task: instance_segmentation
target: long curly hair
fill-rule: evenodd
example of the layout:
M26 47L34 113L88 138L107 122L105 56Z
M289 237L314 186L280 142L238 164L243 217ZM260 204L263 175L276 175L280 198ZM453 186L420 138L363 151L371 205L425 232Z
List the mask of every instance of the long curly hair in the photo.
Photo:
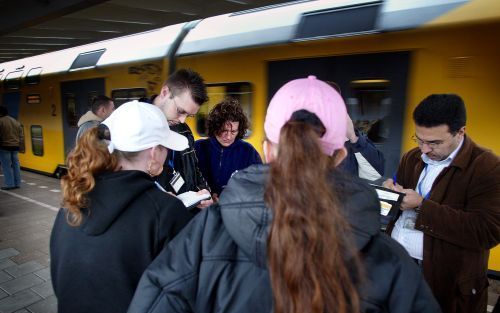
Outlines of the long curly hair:
M249 125L248 119L244 113L242 108L237 99L228 97L221 102L215 105L212 109L209 114L206 122L206 126L208 130L208 134L210 137L214 137L220 133L224 128L225 124L228 122L239 122L238 130L238 134L235 140L241 139L244 137Z
M87 195L95 187L95 177L98 175L108 171L114 171L117 169L118 159L115 155L108 152L106 141L100 139L98 127L93 127L85 132L78 140L76 145L67 158L68 173L61 180L61 184L63 195L62 206L67 209L66 219L70 225L77 226L81 224L83 219L83 209L89 208L90 204Z
M277 159L270 163L270 173L265 192L265 202L273 211L273 220L268 241L268 251L269 265L274 301L274 309L276 313L321 313L328 312L347 313L360 311L360 302L357 290L362 272L359 259L354 248L354 243L350 235L350 227L340 211L341 204L332 186L332 176L333 167L332 159L322 152L320 145L321 127L317 128L303 121L291 121L287 123L281 128Z

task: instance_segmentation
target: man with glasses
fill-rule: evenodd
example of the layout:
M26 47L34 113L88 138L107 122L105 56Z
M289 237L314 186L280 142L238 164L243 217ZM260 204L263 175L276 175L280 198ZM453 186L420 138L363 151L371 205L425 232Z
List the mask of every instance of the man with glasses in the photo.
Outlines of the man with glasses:
M195 148L199 161L200 169L207 180L212 192L212 197L216 200L234 172L245 168L253 164L261 164L262 162L259 154L252 145L242 140L249 126L248 120L243 111L239 103L236 99L227 98L216 105L210 112L206 122L209 138L196 141Z
M158 183L167 190L176 194L180 194L189 191L195 191L199 193L210 193L208 186L198 167L198 162L194 148L194 138L189 126L185 124L186 118L196 115L201 105L209 100L203 78L197 73L191 70L185 69L179 69L168 77L167 81L164 83L160 92L154 99L153 104L160 108L166 116L171 130L183 135L188 139L189 148L180 152L170 153L165 163L163 172L158 178ZM210 199L202 201L197 208L202 209L207 207L214 202Z
M396 220L389 224L387 231L401 244L422 268L425 277L441 307L444 312L462 313L486 312L488 280L486 276L489 250L497 245L500 240L500 165L498 157L490 151L478 146L465 134L466 112L464 102L459 96L451 94L434 94L423 100L413 112L415 127L414 141L419 145L404 155L394 178L386 181L385 186L406 194L401 205L401 210Z

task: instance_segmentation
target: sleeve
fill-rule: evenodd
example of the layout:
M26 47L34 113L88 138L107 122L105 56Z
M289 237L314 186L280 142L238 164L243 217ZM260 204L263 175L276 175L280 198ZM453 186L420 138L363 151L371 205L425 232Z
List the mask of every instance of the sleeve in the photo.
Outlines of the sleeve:
M357 155L357 160L360 156L366 161L367 165L369 165L381 176L385 175L384 174L385 159L383 153L377 149L371 140L367 138L367 136L355 129L358 140L355 144L349 143L352 148L353 152ZM359 159L357 164L360 164Z
M148 267L142 276L128 310L127 313L147 313L182 312L193 312L195 306L199 268L202 257L201 247L204 229L204 225L206 221L209 210L204 210L191 221L176 238L169 243L152 263Z
M209 164L207 164L207 154L210 153L209 144L210 143L203 139L201 139L194 142L194 148L198 162L196 163L200 172L204 179L207 177L207 173L209 172Z
M466 190L466 201L462 204L463 208L459 210L449 205L443 205L429 199L423 201L416 223L418 229L429 235L465 248L476 250L481 249L490 249L496 246L500 241L500 168L498 159L494 154L485 153L474 162L481 165L475 171Z
M258 153L256 149L252 147L254 156L253 159L252 164L262 164L262 160L259 153Z
M163 199L164 207L159 209L160 219L158 227L158 252L184 228L194 216L194 215L191 211L187 210L182 201L171 195L167 195L168 199Z
M199 190L206 189L210 192L211 191L199 167L198 156L197 158L196 151L193 155L194 161L192 165L193 167L192 169L194 173L195 184L198 189ZM189 147L194 150L195 143L194 141L194 137L191 131L188 126L189 131L185 134L188 139L189 143Z

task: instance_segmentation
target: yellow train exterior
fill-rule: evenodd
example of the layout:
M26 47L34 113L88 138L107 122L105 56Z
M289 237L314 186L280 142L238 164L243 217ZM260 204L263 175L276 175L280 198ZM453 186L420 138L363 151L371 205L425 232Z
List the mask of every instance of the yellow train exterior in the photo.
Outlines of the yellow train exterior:
M186 37L180 49L174 53L177 68L191 68L202 74L209 87L210 103L202 107L200 115L188 121L196 137L203 136L203 117L212 105L228 94L239 98L251 120L251 130L247 139L260 151L263 138L263 122L270 95L286 80L313 74L324 80L336 81L340 86L350 112L361 126L382 121L383 126L376 134L376 144L385 153L387 161L386 176L394 171L400 155L416 145L411 139L414 129L411 116L413 109L423 98L432 93L456 93L463 97L467 106L467 133L479 144L500 154L500 142L495 136L500 109L499 102L500 48L500 5L499 1L478 0L467 2L425 23L391 31L365 31L354 36L321 36L315 40L278 40L266 42L247 32L237 32L238 27L248 25L242 18L261 22L263 18L251 19L254 13L220 17L200 22ZM118 104L124 101L158 93L172 63L166 54L183 25L176 25L161 31L163 35L156 37L153 32L127 38L139 44L115 44L120 40L104 42L62 51L50 59L65 69L46 71L48 55L0 64L3 104L12 99L18 99L18 117L24 126L25 136L25 151L19 155L22 167L51 175L63 164L72 139L67 136L68 129L75 128L74 121L81 113L75 114L75 99L69 101L73 86L98 79L102 87L89 90L87 98L99 91L115 98ZM87 69L68 70L81 53L105 50L96 65ZM310 8L311 3L302 3L298 15L304 17L304 12L331 9L339 5L337 1L321 1L320 7ZM500 274L500 248L491 250L489 268L493 273ZM31 70L38 68L39 75L33 84L22 83ZM16 88L8 74L20 72L20 85ZM154 42L155 52L140 54L148 49L147 42ZM265 37L268 33L264 28L257 36ZM218 29L229 31L227 35L217 34ZM119 59L114 61L110 55L114 50ZM300 28L302 20L292 23ZM263 13L274 16L270 9ZM67 121L72 113L72 124ZM140 36L150 36L146 41ZM348 8L357 8L351 3Z

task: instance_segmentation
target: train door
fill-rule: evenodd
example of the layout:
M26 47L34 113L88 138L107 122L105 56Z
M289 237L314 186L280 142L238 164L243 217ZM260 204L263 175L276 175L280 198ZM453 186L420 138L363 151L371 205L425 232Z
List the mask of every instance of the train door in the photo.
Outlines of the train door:
M100 95L104 95L105 89L105 83L104 78L99 78L95 79L91 79L66 82L61 82L61 98L63 117L64 148L66 157L69 151L73 148L78 128L77 123L81 116L89 110L94 97Z
M320 80L336 82L346 103L348 112L357 128L366 133L384 155L386 160L384 176L390 177L397 168L401 152L402 132L406 98L407 82L410 52L396 52L392 53L377 53L371 54L313 58L268 62L269 86L269 98L286 82L293 79L316 75Z
M9 115L16 119L19 119L19 110L21 95L20 97L20 92L9 92L11 93L7 93L3 94L2 104L6 107L9 113Z

